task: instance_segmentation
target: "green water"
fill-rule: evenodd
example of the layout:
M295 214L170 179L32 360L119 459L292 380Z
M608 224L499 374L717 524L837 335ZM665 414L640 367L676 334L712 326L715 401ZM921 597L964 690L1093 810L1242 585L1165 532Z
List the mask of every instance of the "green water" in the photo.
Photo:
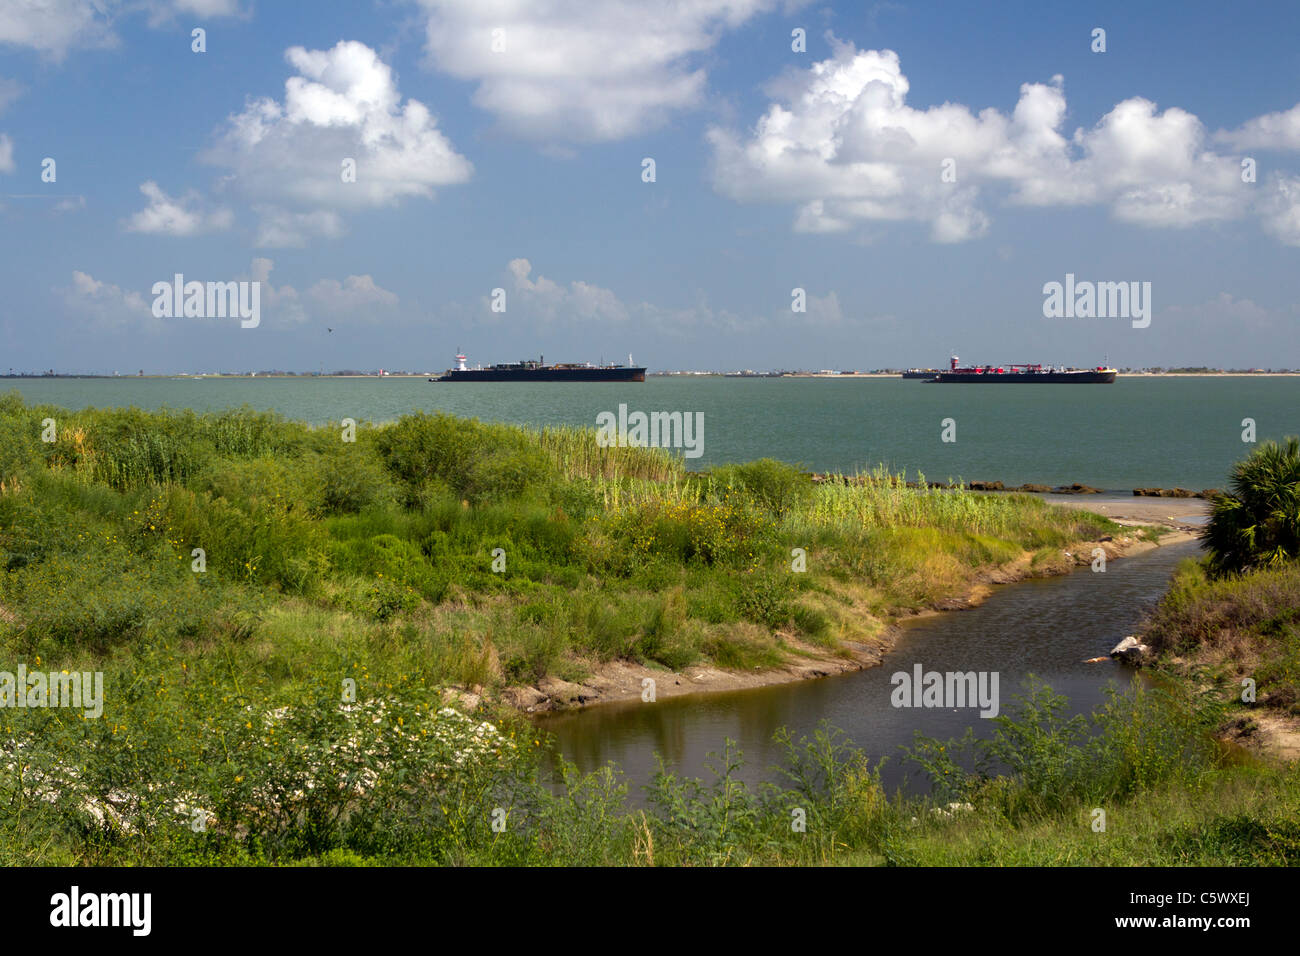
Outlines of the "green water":
M1251 448L1241 440L1243 418L1255 419L1259 440L1300 433L1300 378L1121 378L1113 385L944 386L897 379L777 379L653 378L642 384L432 384L422 379L8 379L30 401L73 407L130 405L211 410L246 404L316 424L350 417L379 423L417 409L440 410L490 420L530 424L595 425L597 414L627 403L629 410L704 413L704 455L689 462L692 467L771 456L819 470L850 470L882 463L934 479L1000 480L1008 484L1081 482L1105 489L1126 491L1138 486L1222 487L1228 468ZM942 421L950 417L956 422L956 442L941 442Z

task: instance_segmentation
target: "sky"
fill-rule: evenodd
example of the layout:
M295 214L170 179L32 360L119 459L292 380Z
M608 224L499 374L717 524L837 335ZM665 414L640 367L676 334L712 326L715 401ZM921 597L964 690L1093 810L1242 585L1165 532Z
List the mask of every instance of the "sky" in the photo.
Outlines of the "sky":
M544 355L548 361L627 361L657 369L862 369L944 365L952 353L971 363L1038 362L1079 366L1300 367L1300 6L1293 3L801 3L788 0L351 0L0 0L0 371L193 373L226 370L447 369L462 350L474 366ZM159 315L157 283L259 282L257 324L221 315ZM1149 323L1121 315L1045 315L1046 286L1075 280L1149 288Z

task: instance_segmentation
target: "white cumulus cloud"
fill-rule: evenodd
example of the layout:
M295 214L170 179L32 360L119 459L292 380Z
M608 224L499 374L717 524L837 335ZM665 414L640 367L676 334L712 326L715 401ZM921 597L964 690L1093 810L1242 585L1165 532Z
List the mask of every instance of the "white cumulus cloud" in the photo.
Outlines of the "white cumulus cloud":
M1286 111L1269 113L1253 118L1235 130L1218 132L1215 138L1240 150L1263 149L1300 150L1300 103Z
M319 210L307 212L292 212L276 206L263 204L254 206L254 211L260 216L255 244L260 247L304 247L312 237L337 238L346 232L340 216L332 210Z
M300 324L319 317L335 320L346 317L349 321L370 321L381 317L384 311L396 306L399 300L396 294L378 285L371 275L349 275L342 281L330 278L318 280L302 295L291 285L274 286L270 280L275 261L264 257L253 258L250 267L250 278L261 283L262 307L266 316L281 325Z
M389 206L407 198L433 198L435 187L465 182L472 174L472 164L455 150L425 105L411 98L403 103L391 70L367 45L343 40L328 51L291 47L284 56L297 73L286 81L283 103L267 97L250 101L242 112L231 116L218 131L215 144L201 155L204 161L228 170L222 185L256 202L263 219L259 245L301 245L309 235L337 236L343 232L339 210ZM344 181L345 162L355 163L355 181Z
M342 283L333 279L324 279L317 282L308 290L308 294L323 310L333 313L345 314L353 318L370 316L376 308L387 308L397 305L398 295L377 285L371 275L349 275Z
M626 332L634 328L643 333L663 333L677 336L697 334L709 330L722 333L753 333L813 327L824 329L882 322L893 318L876 315L848 317L834 289L818 295L815 290L807 290L804 313L793 313L788 298L774 304L770 309L742 316L726 308L716 308L702 297L684 307L641 301L627 301L610 289L578 279L563 283L533 272L532 262L519 257L507 263L512 285L506 287L506 313L494 313L490 311L491 299L486 296L479 305L488 321L517 324L531 333L546 325L584 327L594 332L615 326Z
M377 284L371 275L349 275L342 281L328 278L317 281L303 295L291 284L276 285L271 280L275 265L271 258L257 257L251 260L247 271L236 275L206 274L186 275L187 281L254 281L260 283L259 302L263 324L270 328L300 325L316 317L331 318L346 316L350 320L374 320L399 303L397 295ZM187 327L184 320L158 319L152 315L152 295L125 289L109 282L99 280L84 271L73 270L71 285L57 290L79 323L110 331L142 326L155 331ZM158 278L170 284L173 276L169 274Z
M200 197L192 191L178 198L169 197L154 181L147 181L140 186L140 190L148 200L148 205L133 215L126 223L126 229L130 231L178 236L188 236L229 228L234 218L227 209L206 210Z
M111 6L96 0L5 0L0 5L0 43L30 48L61 61L71 48L111 46L117 41L111 27Z
M263 315L274 325L278 326L302 324L308 320L307 312L295 287L288 285L277 287L270 282L270 276L275 262L269 258L259 257L252 260L250 266L250 276L252 280L260 283L260 304Z
M153 4L156 15L191 14L195 16L207 18L240 17L247 15L238 0L158 0Z
M1300 177L1278 175L1270 178L1263 191L1263 197L1260 202L1264 230L1288 246L1300 246Z
M477 84L474 103L495 115L507 130L527 138L579 142L616 140L660 127L677 111L699 106L706 90L706 72L700 61L724 33L777 6L776 0L678 0L674 3L648 5L630 0L552 0L540 3L533 0L417 0L427 16L426 49L432 64L440 71Z
M769 84L774 101L747 134L720 127L709 129L715 188L739 201L777 201L795 204L794 227L806 232L843 232L868 222L925 222L935 242L961 242L987 233L990 199L1031 206L1106 205L1117 219L1152 227L1179 227L1240 217L1250 211L1255 198L1241 181L1239 157L1217 154L1208 144L1211 138L1197 117L1175 106L1161 111L1155 103L1137 96L1120 102L1091 128L1065 133L1067 107L1062 77L1022 85L1011 113L948 102L922 109L907 105L909 83L897 54L889 50L862 50L829 36L834 56Z
M75 269L72 273L72 285L60 290L65 303L83 325L107 331L119 331L130 326L154 321L150 309L150 303L141 292L125 290L114 284L98 280L86 272Z
M169 24L179 15L204 17L210 19L248 16L248 11L242 9L238 0L1 0L0 5L0 43L29 48L58 61L63 60L71 49L113 47L120 41L113 29L114 22L122 17L143 12L148 14L148 25L154 27Z
M531 277L532 267L529 259L519 258L510 261L508 268L514 280L514 292L525 309L545 319L624 321L629 317L629 310L611 290L577 280L564 286L539 274L535 279ZM508 292L507 312L510 305Z

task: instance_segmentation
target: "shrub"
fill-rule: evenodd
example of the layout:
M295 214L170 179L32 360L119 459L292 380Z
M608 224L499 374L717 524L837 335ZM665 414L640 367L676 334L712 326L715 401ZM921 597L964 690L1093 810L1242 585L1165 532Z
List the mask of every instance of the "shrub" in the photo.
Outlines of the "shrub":
M720 466L711 470L709 474L715 486L741 491L757 504L777 517L783 516L811 499L815 488L808 475L794 466L769 458L764 458L749 463Z
M754 572L738 583L735 598L738 614L749 620L775 629L788 625L794 613L793 598L797 589L789 574L768 571L764 572Z
M689 616L711 624L723 624L737 621L739 615L736 598L727 584L714 578L707 578L686 594Z
M563 630L540 625L519 622L493 631L490 639L498 649L504 678L510 683L535 683L553 672L561 661L569 645L567 633Z
M1248 675L1257 682L1258 700L1265 705L1289 709L1300 694L1300 564L1257 570L1238 575L1208 579L1205 566L1190 560L1181 564L1168 590L1143 628L1142 640L1163 656L1177 655L1187 661L1179 669L1198 671L1198 680L1214 678L1225 682L1232 698L1239 699L1241 678Z
M772 539L773 529L771 523L736 501L719 504L674 503L652 501L617 513L606 525L606 530L618 541L623 574L627 572L628 564L660 559L676 563L695 563L739 567L751 566L759 549Z
M39 425L12 405L13 392L0 397L0 485L7 490L14 485L16 478L20 483L34 464L41 460L37 450L39 430Z
M1015 696L1012 704L994 720L997 728L991 740L977 739L970 727L961 739L944 743L917 733L915 746L907 751L907 758L921 767L929 777L937 802L994 800L1011 821L1070 811L1082 804L1095 807L1100 801L1120 801L1170 782L1183 789L1192 788L1218 761L1218 750L1209 732L1218 719L1220 708L1174 693L1146 689L1136 683L1124 693L1111 692L1106 703L1091 715L1069 714L1069 701L1033 677L1026 692Z
M439 413L432 415L421 412L404 418L378 432L376 443L385 464L393 475L405 483L412 492L417 492L430 481L444 482L456 493L473 502L495 501L544 492L555 474L555 465L521 430L503 426L492 426Z
M1230 476L1230 492L1215 498L1210 519L1200 536L1208 552L1211 575L1221 576L1259 567L1275 567L1300 558L1300 439L1291 436L1283 446L1271 441L1262 444L1246 458L1235 465Z
M269 584L290 593L308 593L319 581L329 566L325 556L326 536L323 529L294 507L293 500L283 496L253 497L239 505L221 497L175 489L168 493L166 532L185 556L197 547L205 550L208 569L249 584Z
M29 651L60 646L87 648L102 652L115 645L146 637L195 635L205 630L215 617L225 596L217 584L178 566L159 565L152 557L142 559L119 545L106 544L79 555L57 555L5 575L2 592L6 604L17 609L20 641Z
M370 449L340 443L339 449L319 457L313 462L312 475L315 486L311 495L314 512L323 515L354 514L370 508L384 508L396 502L396 495L381 465L370 453Z
M684 633L687 621L686 614L686 603L681 586L668 591L656 604L645 625L643 633L636 645L639 653L644 659L657 662L675 671L687 666L699 657L699 653Z

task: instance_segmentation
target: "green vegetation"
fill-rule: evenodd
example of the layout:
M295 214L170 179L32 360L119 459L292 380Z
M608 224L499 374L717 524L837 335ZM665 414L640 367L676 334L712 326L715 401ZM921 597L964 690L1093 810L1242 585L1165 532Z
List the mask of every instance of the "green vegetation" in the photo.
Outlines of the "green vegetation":
M1214 731L1273 758L1300 751L1300 555L1300 441L1292 437L1282 445L1266 442L1232 469L1230 494L1217 499L1202 540L1208 554L1201 561L1186 560L1176 571L1170 587L1144 627L1141 640L1155 653L1158 667L1199 700L1203 712L1211 714ZM1283 825L1285 807L1294 819L1294 787L1297 774L1293 766L1289 776L1278 770L1261 771L1286 782L1286 792L1277 794L1278 806L1260 798L1252 772L1236 769L1230 792L1240 793L1247 805L1233 815L1219 799L1219 816L1198 827L1189 821L1182 846L1207 845L1223 853L1224 862L1247 863L1253 856L1241 850L1253 842L1272 849L1265 855L1275 860L1294 859L1297 832L1294 823ZM1185 799L1181 814L1190 817L1195 806Z
M1187 561L1180 567L1167 593L1146 626L1144 639L1160 657L1179 660L1178 671L1193 674L1200 683L1215 687L1236 706L1229 716L1249 720L1256 703L1282 716L1300 718L1300 563L1228 577L1210 577L1205 563ZM1247 677L1255 682L1255 701L1242 701L1243 683Z
M943 743L921 738L901 756L930 777L932 794L914 799L884 792L879 770L828 728L799 741L779 732L781 783L751 787L738 778L742 757L729 747L715 761L713 778L704 782L661 771L649 787L644 811L626 808L627 787L613 766L584 776L564 765L556 787L544 785L538 741L519 733L499 732L449 711L422 711L423 687L393 688L382 700L340 708L332 687L299 697L290 711L261 716L224 709L210 694L218 664L176 684L142 673L149 685L131 701L128 723L48 720L11 761L0 787L0 864L191 864L746 865L1296 865L1300 857L1300 776L1266 766L1224 766L1204 733L1214 717L1169 693L1136 691L1116 696L1090 720L1062 717L1063 702L1046 687L1034 687L1001 717L993 740ZM175 716L198 705L204 733L184 727ZM979 767L993 758L1010 768L995 777ZM74 759L87 770L75 776L61 771ZM1106 813L1105 830L1094 830L1098 809ZM21 759L28 769L20 780L12 766ZM190 823L201 809L207 826ZM115 760L86 759L113 751Z
M603 662L620 659L677 669L696 661L746 668L774 666L789 655L877 636L891 614L951 600L1006 563L1118 531L1099 516L1048 506L1035 497L915 489L885 471L816 485L792 468L770 460L688 474L679 460L654 449L602 448L582 429L527 430L423 413L356 431L355 440L247 410L212 415L28 407L14 394L0 397L0 648L3 669L104 671L104 717L65 708L0 709L0 863L205 862L667 862L828 861L849 852L899 863L939 819L880 791L874 771L827 736L790 744L792 788L751 790L737 783L726 754L716 786L661 776L648 815L628 816L616 774L567 775L558 794L541 785L543 743L517 714L470 718L444 706L447 687L496 689L552 676L578 680ZM1108 791L1070 776L1064 791L1086 801L1104 792L1120 804L1138 791L1113 782L1137 774L1144 786L1166 786L1173 771L1146 758L1139 773L1118 757L1088 762L1109 774ZM1066 820L1076 804L1039 805L1003 794L988 804L1020 821ZM790 831L791 799L808 812L808 834ZM807 573L791 573L794 548L806 550ZM490 828L494 808L510 818L503 833ZM967 796L996 792L997 780L983 780Z
M1230 493L1215 498L1211 519L1202 535L1208 553L1210 574L1219 577L1262 567L1278 567L1300 558L1300 439L1291 436L1283 446L1269 440L1233 467L1230 479Z
M923 607L964 594L980 575L1031 550L1058 548L1116 530L1097 516L1046 506L1036 498L908 489L901 477L878 471L859 484L813 484L794 468L770 460L688 474L679 459L655 449L599 447L592 430L552 429L537 432L439 415L414 414L388 426L358 429L352 443L335 427L315 429L245 410L213 415L27 407L12 393L0 401L0 551L5 645L53 661L78 652L121 655L163 640L224 649L236 635L252 666L299 635L304 620L340 631L353 659L382 660L386 676L417 674L432 684L497 685L579 675L617 657L676 669L695 661L780 660L794 641L832 647L842 638L870 639L892 612ZM807 574L790 573L794 548L807 551ZM40 440L50 418L56 441Z
M1282 445L1267 441L1232 468L1231 493L1216 500L1202 539L1208 554L1202 562L1185 562L1146 628L1144 639L1170 670L1192 677L1230 703L1237 728L1247 738L1255 729L1256 704L1285 719L1300 718L1300 439L1290 438ZM1243 690L1245 680L1253 682L1253 696Z

